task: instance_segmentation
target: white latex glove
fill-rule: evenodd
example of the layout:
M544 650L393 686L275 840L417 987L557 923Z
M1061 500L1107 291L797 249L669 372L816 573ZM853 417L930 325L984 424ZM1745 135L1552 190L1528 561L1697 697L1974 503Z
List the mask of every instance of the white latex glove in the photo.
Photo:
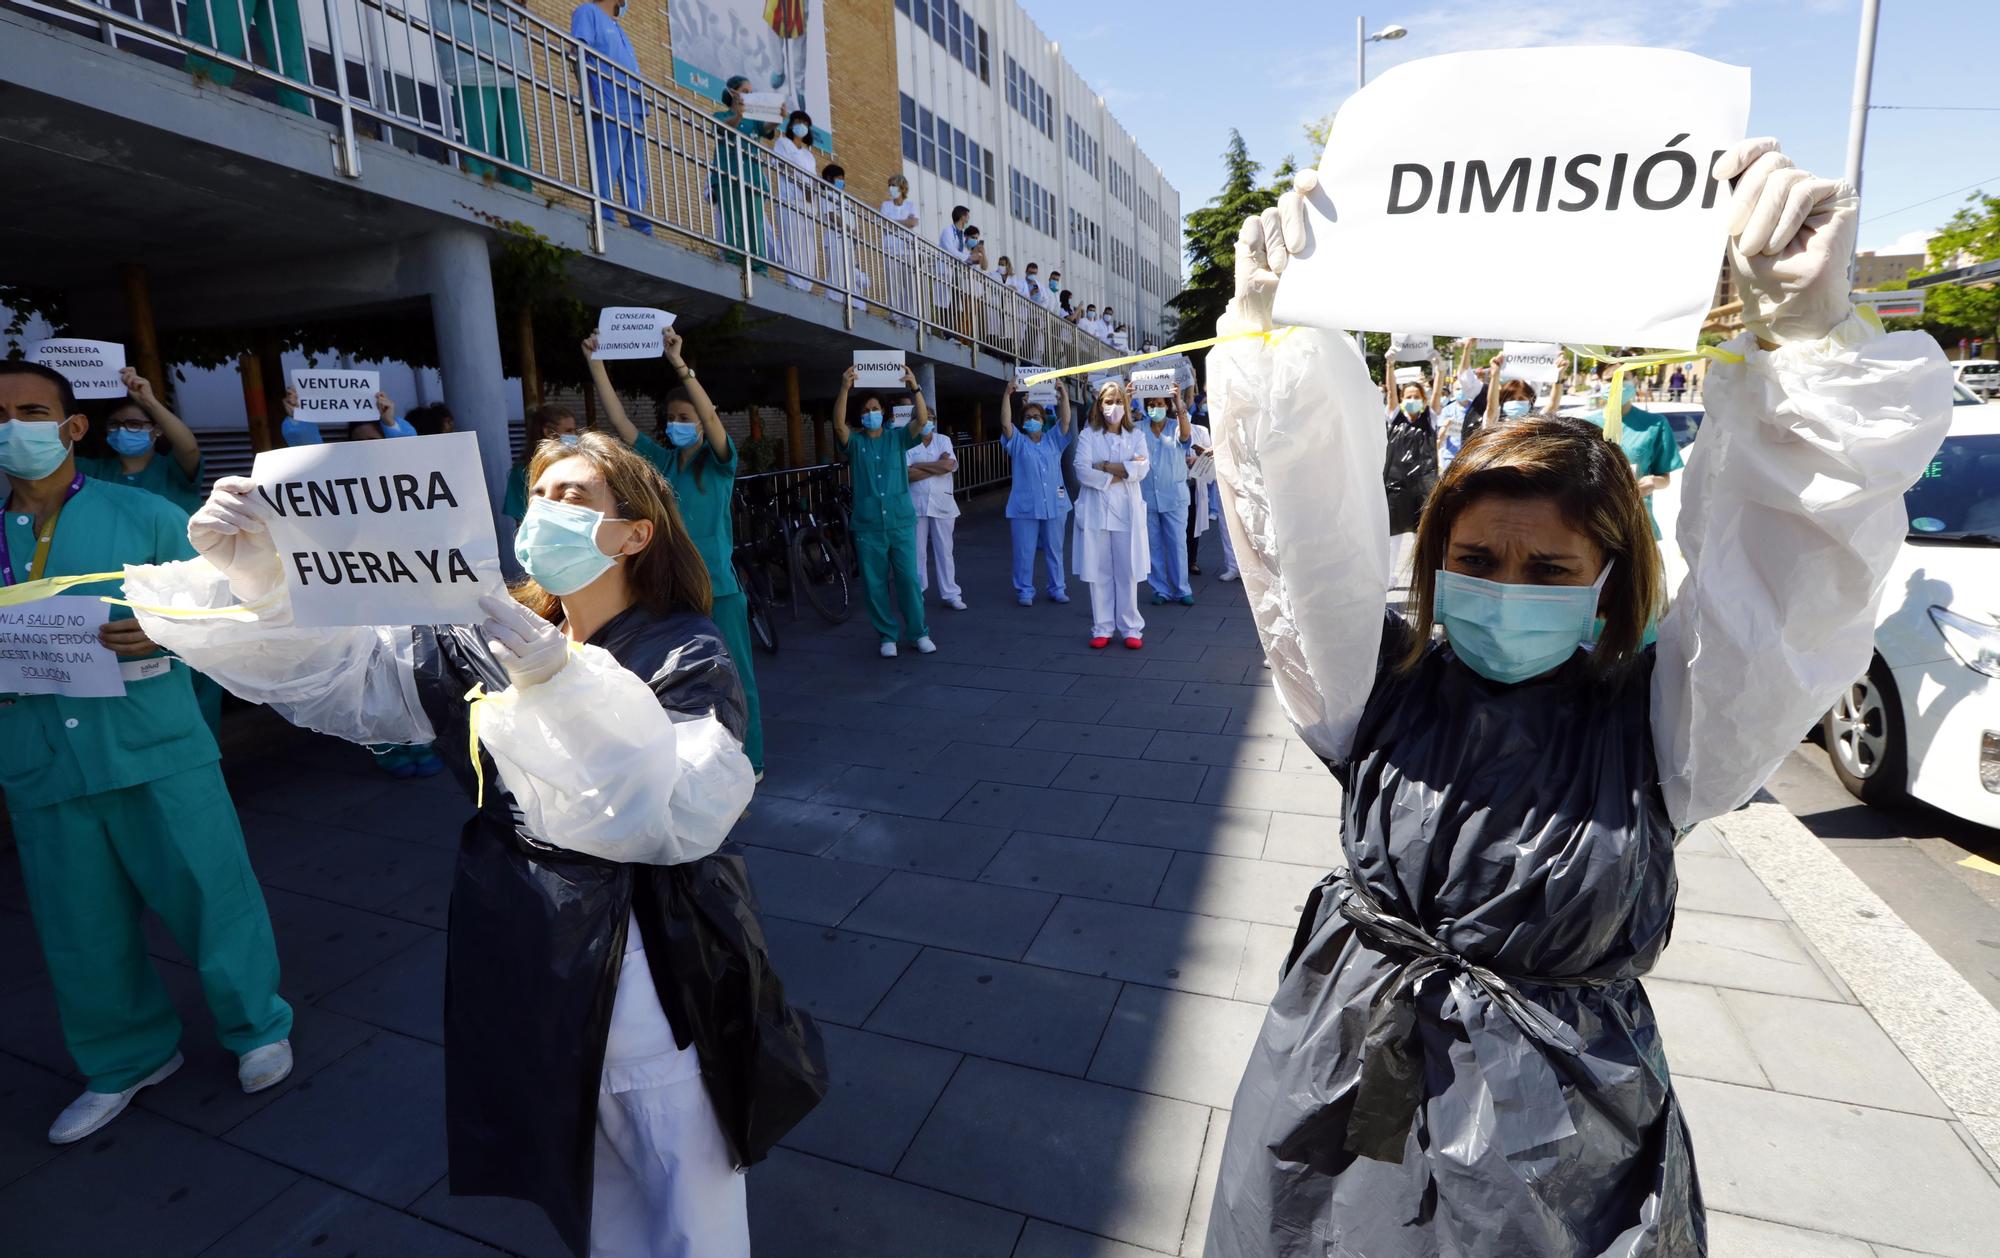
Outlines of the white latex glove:
M209 497L190 519L186 536L196 552L227 577L232 591L244 602L255 602L283 586L279 557L264 522L261 503L250 478L225 477L217 479Z
M568 644L560 630L505 593L490 593L480 597L479 604L489 617L481 624L481 633L491 651L516 687L525 688L541 684L556 676L568 662Z
M1311 240L1302 200L1318 188L1318 175L1314 169L1297 172L1292 190L1281 194L1278 205L1244 221L1236 247L1236 292L1224 319L1237 331L1270 330L1272 304L1280 277L1292 254L1305 251Z
M1712 172L1718 180L1735 180L1728 253L1743 302L1743 322L1762 342L1777 343L1821 340L1850 314L1850 269L1858 224L1858 195L1847 182L1819 178L1797 168L1772 137L1747 139L1718 157Z

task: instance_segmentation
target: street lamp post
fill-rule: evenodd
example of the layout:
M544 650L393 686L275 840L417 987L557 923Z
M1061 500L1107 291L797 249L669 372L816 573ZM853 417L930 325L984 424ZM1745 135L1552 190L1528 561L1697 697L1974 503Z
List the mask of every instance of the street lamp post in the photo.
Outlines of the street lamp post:
M1366 33L1366 17L1357 15L1357 38L1356 89L1358 90L1365 85L1365 50L1368 43L1400 39L1408 33L1406 28L1393 24L1371 35Z
M1859 193L1862 183L1862 170L1879 12L1879 0L1863 0L1852 98L1845 178Z

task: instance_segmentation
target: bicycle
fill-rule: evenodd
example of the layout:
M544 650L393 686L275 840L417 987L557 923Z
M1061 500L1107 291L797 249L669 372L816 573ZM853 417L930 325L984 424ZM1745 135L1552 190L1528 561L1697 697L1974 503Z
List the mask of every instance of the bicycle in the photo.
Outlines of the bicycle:
M792 572L797 574L806 599L823 619L832 624L844 623L852 614L850 574L843 552L829 537L827 527L821 524L812 508L808 486L832 479L833 470L830 466L818 473L801 479L795 492L793 512L782 520Z
M777 654L779 643L775 620L772 615L772 595L767 574L762 566L753 562L746 564L746 547L739 545L733 557L733 566L738 585L746 600L748 621L754 643L767 654Z

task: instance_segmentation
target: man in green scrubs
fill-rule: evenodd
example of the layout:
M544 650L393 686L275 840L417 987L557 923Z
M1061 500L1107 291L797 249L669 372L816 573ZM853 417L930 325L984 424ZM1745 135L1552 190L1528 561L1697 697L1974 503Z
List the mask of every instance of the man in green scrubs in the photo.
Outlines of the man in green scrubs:
M28 898L55 991L67 1047L88 1085L49 1130L53 1143L79 1141L116 1117L140 1088L164 1079L180 1066L180 1020L147 952L141 913L153 908L198 971L222 1044L239 1056L239 1083L249 1092L272 1086L291 1071L291 1008L277 995L278 961L265 905L247 857L239 823L220 771L218 747L198 711L186 667L161 654L125 610L117 607L99 638L121 657L127 694L113 699L0 693L0 779L17 842ZM0 467L11 485L0 522L0 586L193 557L184 512L154 493L82 476L71 449L88 427L66 380L46 367L0 361ZM71 592L116 594L115 580Z
M1619 443L1634 471L1656 539L1662 536L1652 509L1651 495L1669 486L1672 473L1685 467L1669 420L1663 416L1633 406L1636 390L1632 382L1625 381L1620 402L1622 409L1622 430L1619 435ZM1584 417L1600 428L1605 425L1602 410L1593 410Z
M581 345L603 412L619 438L657 469L673 491L680 516L709 573L713 601L711 617L722 637L745 693L747 714L743 749L760 781L765 770L761 704L752 661L747 601L736 579L733 558L733 498L738 454L694 369L681 356L683 338L670 327L662 332L663 357L682 382L665 396L661 427L671 449L643 433L631 422L601 360L594 357L598 343L594 333Z
M903 380L913 399L913 419L902 427L885 426L887 415L879 397L864 399L860 434L854 434L845 413L856 370L851 366L845 373L831 413L836 437L848 460L851 475L853 531L865 587L868 615L880 639L880 654L886 658L896 656L899 638L913 641L920 654L937 650L928 633L922 594L918 584L915 551L915 515L908 484L907 451L918 442L916 435L929 422L928 404L911 371L905 366ZM902 619L900 635L890 597L892 585Z

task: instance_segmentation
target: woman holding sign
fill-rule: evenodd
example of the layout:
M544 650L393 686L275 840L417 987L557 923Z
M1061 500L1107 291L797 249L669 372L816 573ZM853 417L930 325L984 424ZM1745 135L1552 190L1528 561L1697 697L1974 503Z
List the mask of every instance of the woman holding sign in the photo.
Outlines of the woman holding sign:
M1088 424L1076 444L1074 465L1079 487L1075 516L1073 553L1078 577L1090 585L1093 623L1090 647L1102 650L1115 633L1123 636L1127 649L1142 649L1145 623L1137 607L1137 584L1150 569L1147 505L1141 489L1150 469L1147 440L1134 428L1124 387L1114 380L1101 384Z
M159 495L190 514L202 504L202 454L193 430L159 399L150 383L129 365L121 370L121 379L130 397L114 404L104 417L102 438L113 454L107 458L78 458L78 467L88 476L144 489Z
M929 635L922 593L918 584L915 534L916 518L909 487L907 453L930 418L926 397L909 367L902 368L903 383L913 397L914 421L900 426L887 426L887 413L881 397L871 394L862 403L858 436L846 419L850 389L858 373L852 365L845 372L831 412L835 436L848 461L853 498L852 519L870 619L879 636L879 654L886 659L898 655L898 639L912 640L920 654L932 654L937 648ZM902 615L900 633L895 615L898 607Z
M1000 415L1002 433L1001 446L1010 458L1012 474L1006 511L1012 542L1012 579L1019 606L1032 606L1034 601L1033 566L1037 552L1043 556L1047 574L1047 595L1053 603L1068 604L1064 566L1064 524L1071 510L1064 480L1062 458L1071 441L1071 405L1066 385L1056 386L1058 421L1051 427L1044 404L1034 400L1025 400L1018 428L1012 417L1017 383L1010 379L1002 396Z
M1385 354L1383 389L1387 407L1384 485L1389 511L1391 588L1407 588L1408 579L1405 573L1420 514L1438 478L1438 451L1441 444L1434 415L1437 401L1437 383L1428 392L1421 378L1399 384L1396 353L1393 344Z
M630 421L610 381L604 361L596 358L597 338L594 333L581 345L601 407L617 436L660 472L673 493L682 520L706 567L712 593L711 617L721 633L746 698L745 752L759 781L764 773L764 745L760 700L752 664L748 605L735 576L732 507L739 456L694 369L680 356L684 339L669 326L661 331L663 357L682 383L667 393L658 431L667 445L642 432Z
M576 1254L737 1258L749 1254L742 1167L758 1160L825 1090L816 1028L789 1010L769 965L740 857L716 854L754 789L740 740L744 707L728 656L710 620L708 574L657 473L628 448L595 433L572 446L545 441L530 463L531 500L514 549L529 579L481 598L483 624L289 629L292 600L252 482L225 478L187 528L200 560L133 571L127 593L146 606L246 607L249 618L144 618L144 623L238 691L301 725L361 742L431 740L475 751L452 766L478 811L462 828L451 904L445 1014L447 1124L453 1193L518 1197L538 1204Z
M1769 139L1725 149L1713 174L1734 184L1729 256L1751 333L1729 344L1711 374L1701 456L1689 471L1690 575L1651 648L1641 639L1663 596L1659 557L1625 455L1587 423L1522 418L1468 440L1423 512L1408 616L1382 613L1384 515L1372 480L1383 451L1376 389L1346 336L1298 326L1281 339L1231 341L1210 356L1225 504L1282 707L1343 785L1345 868L1312 893L1231 1114L1206 1252L1213 1258L1365 1254L1372 1258L1496 1255L1689 1258L1708 1252L1694 1157L1644 987L1674 920L1676 837L1745 801L1869 658L1873 600L1904 535L1902 491L1920 475L1950 421L1949 368L1928 336L1882 332L1850 311L1847 282L1857 214L1853 188L1799 172ZM1318 186L1312 171L1239 238L1237 293L1219 333L1268 330L1277 274L1311 242L1300 199Z

